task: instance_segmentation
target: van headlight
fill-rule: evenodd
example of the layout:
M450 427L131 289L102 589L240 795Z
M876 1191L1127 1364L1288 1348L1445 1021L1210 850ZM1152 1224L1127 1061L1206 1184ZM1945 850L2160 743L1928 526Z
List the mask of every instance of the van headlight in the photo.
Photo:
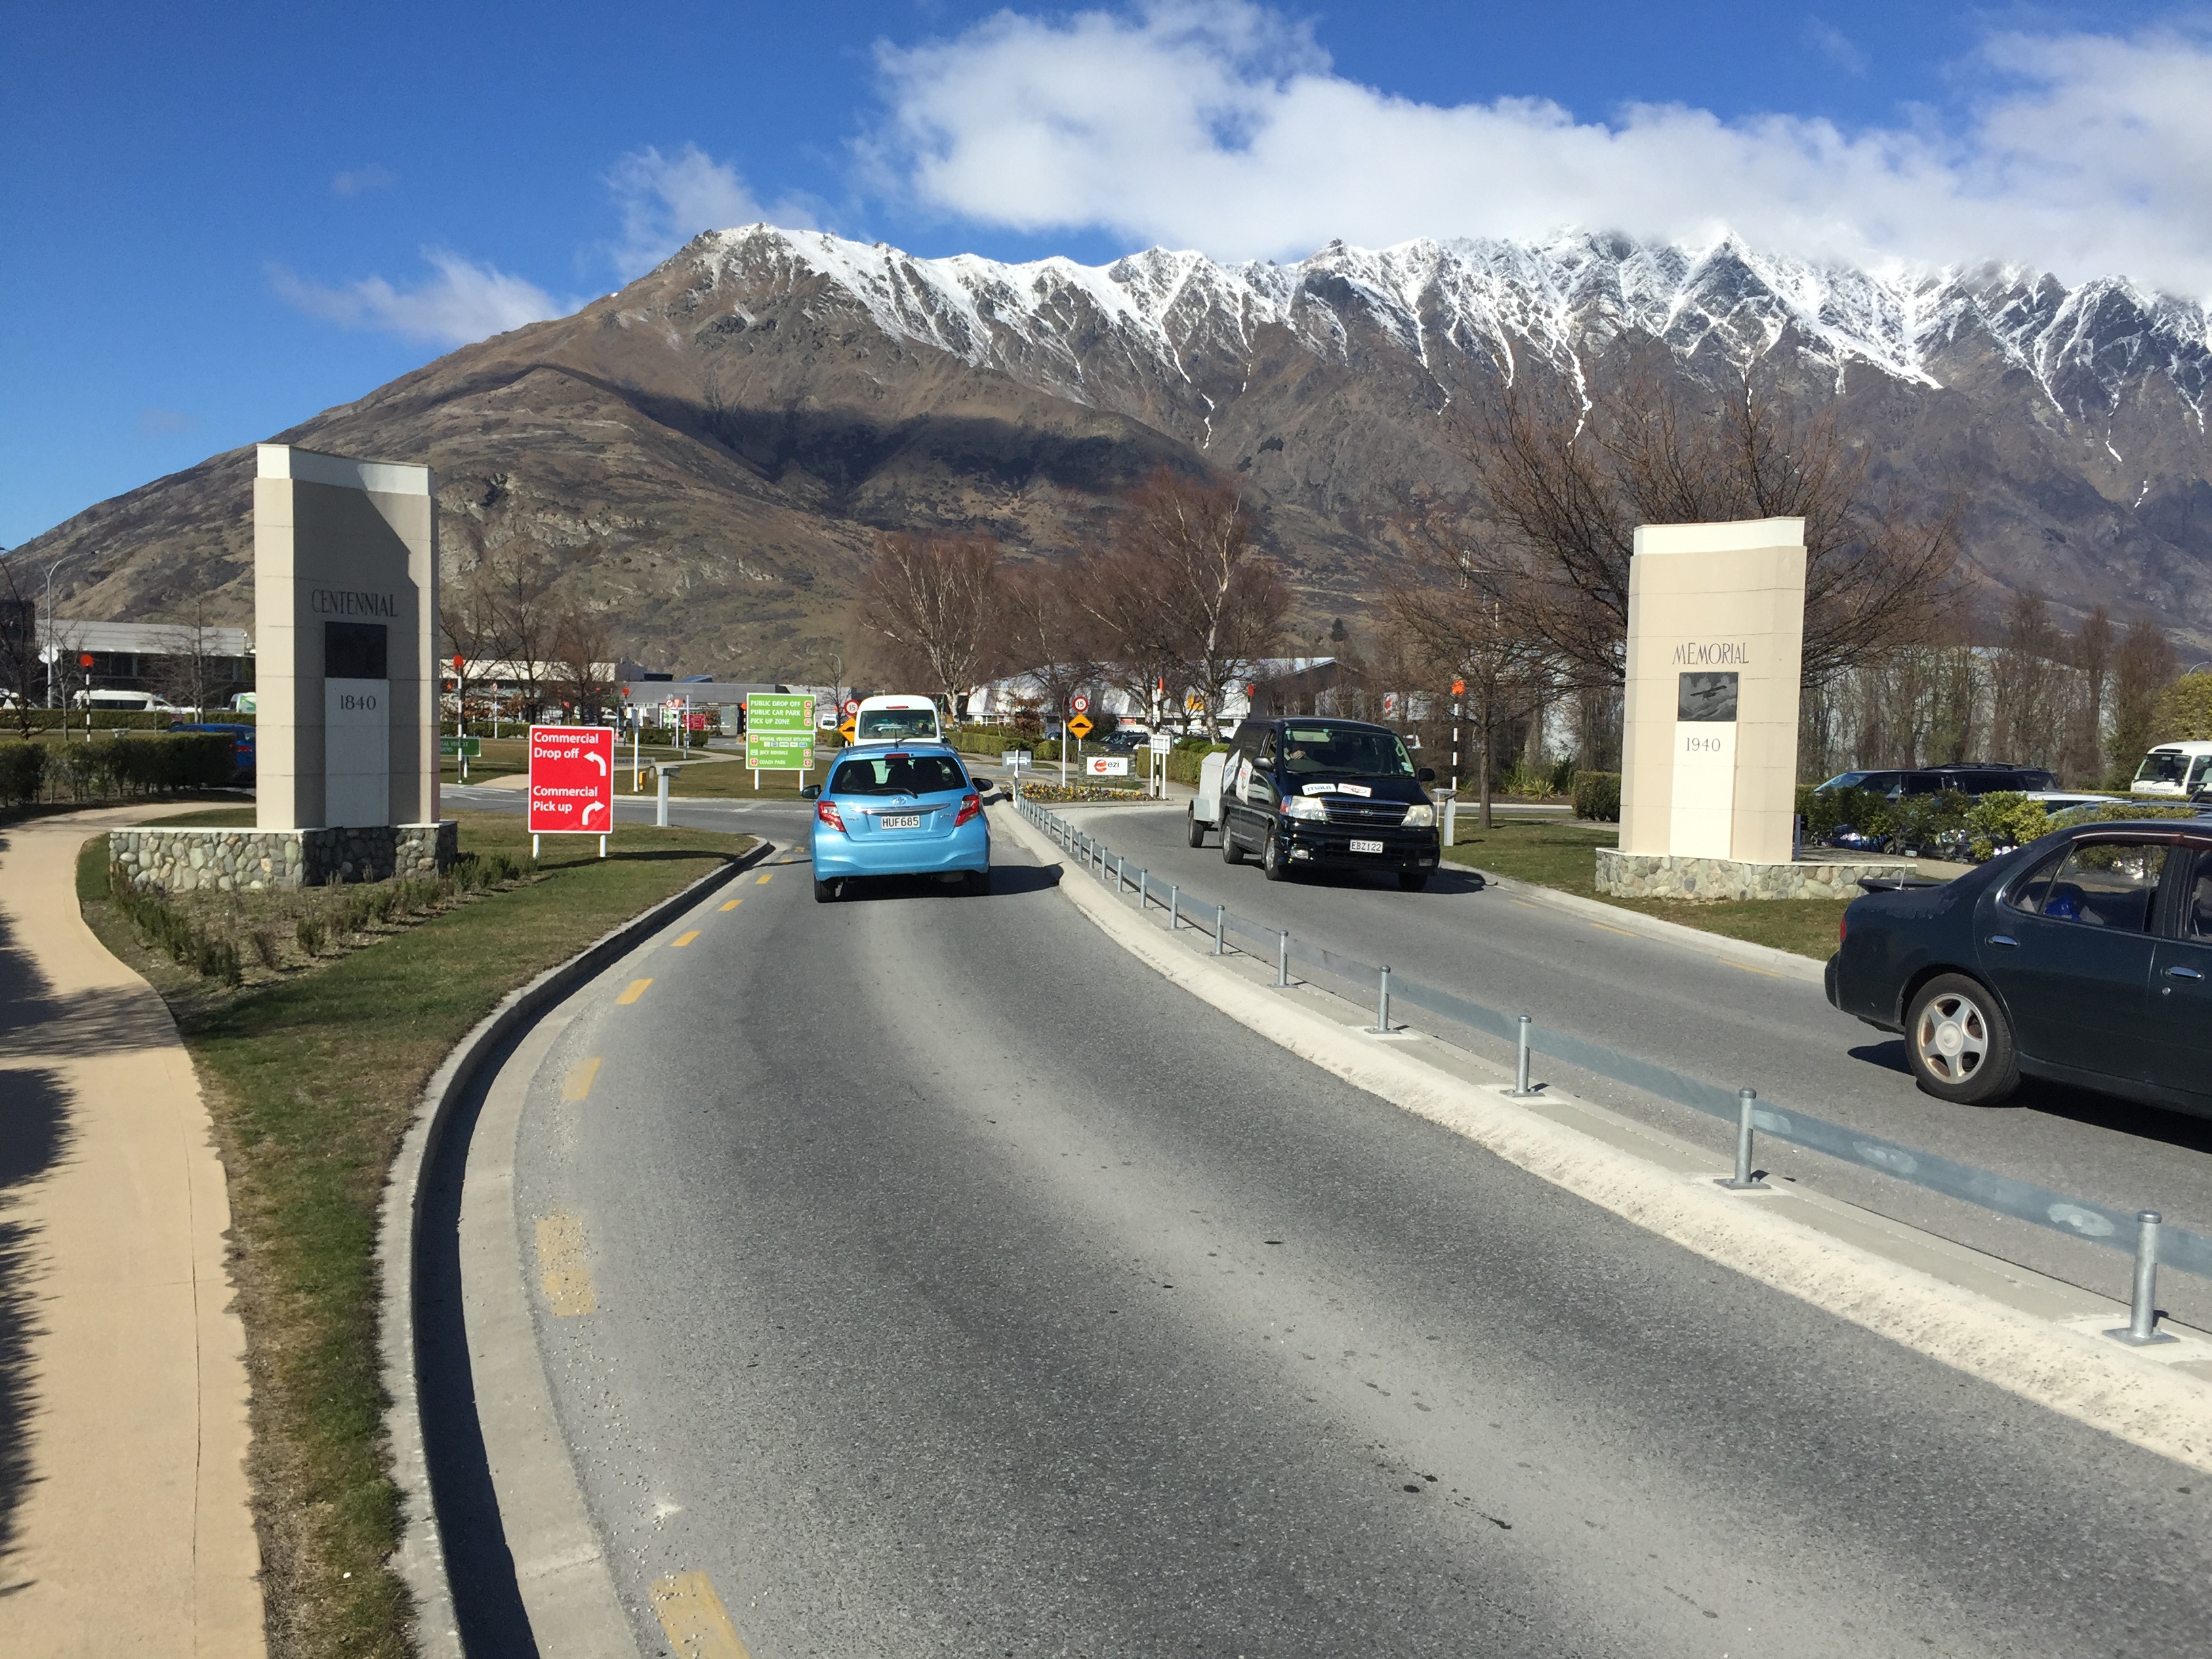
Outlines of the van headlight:
M1402 821L1403 828L1432 828L1437 821L1435 806L1426 804L1416 804L1408 807Z
M1289 797L1284 801L1282 810L1285 816L1295 819L1314 821L1327 821L1327 811L1322 800L1316 798L1300 795Z

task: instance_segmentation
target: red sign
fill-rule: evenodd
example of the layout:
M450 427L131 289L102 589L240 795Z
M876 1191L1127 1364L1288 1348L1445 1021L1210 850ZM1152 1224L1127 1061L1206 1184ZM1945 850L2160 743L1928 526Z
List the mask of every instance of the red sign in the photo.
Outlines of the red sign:
M843 705L843 714L856 716L860 708L859 700L848 698Z
M714 717L706 712L695 710L689 713L685 718L688 729L692 732L708 732Z
M1079 714L1087 713L1090 707L1090 702L1087 696L1079 694L1071 698L1071 707L1075 713Z
M94 658L90 653L82 653L78 658L78 664L81 668L90 669L94 665Z
M465 668L465 660L461 655L456 654L453 659L453 666L458 672Z
M611 828L614 737L611 728L598 726L532 726L529 732L528 829L532 833L605 833Z

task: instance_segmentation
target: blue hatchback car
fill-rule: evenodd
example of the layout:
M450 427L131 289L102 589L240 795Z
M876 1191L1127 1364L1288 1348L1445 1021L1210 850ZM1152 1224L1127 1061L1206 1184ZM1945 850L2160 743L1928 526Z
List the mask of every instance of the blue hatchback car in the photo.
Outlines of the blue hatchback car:
M978 785L969 778L957 752L939 743L856 745L839 752L826 786L809 786L804 793L816 803L811 846L816 900L827 903L841 896L844 882L857 877L915 875L961 876L969 893L988 891L989 836Z

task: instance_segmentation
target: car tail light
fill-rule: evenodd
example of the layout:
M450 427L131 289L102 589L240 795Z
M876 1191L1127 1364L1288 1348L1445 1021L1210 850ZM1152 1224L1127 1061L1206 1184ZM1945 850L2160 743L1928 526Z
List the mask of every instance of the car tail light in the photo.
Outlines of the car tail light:
M826 799L817 801L816 814L818 821L842 832L847 832L837 805L833 801Z
M954 824L957 829L981 813L981 808L979 793L970 793L963 796Z
M1838 942L1839 947L1844 941L1847 932L1847 912L1844 916L1839 917L1838 927Z

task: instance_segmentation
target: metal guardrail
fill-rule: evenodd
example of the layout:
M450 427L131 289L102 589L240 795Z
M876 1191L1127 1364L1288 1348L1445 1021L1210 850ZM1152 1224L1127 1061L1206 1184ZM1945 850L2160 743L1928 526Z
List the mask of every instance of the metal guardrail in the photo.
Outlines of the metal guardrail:
M1378 1025L1388 1027L1389 1001L1399 1000L1469 1030L1516 1043L1522 1054L1521 1088L1527 1091L1526 1054L1532 1052L1739 1126L1738 1184L1749 1184L1750 1142L1742 1126L1747 1108L1750 1127L1778 1139L2011 1218L2136 1256L2136 1303L2155 1297L2143 1276L2162 1263L2212 1279L2212 1237L2163 1224L2156 1211L2129 1212L1899 1145L1803 1112L1760 1103L1749 1090L1724 1088L1406 978L1392 970L1307 943L1159 884L1051 810L1016 794L1016 808L1119 895L1134 890L1140 911L1155 903L1170 910L1171 929L1188 921L1213 933L1217 954L1224 953L1231 935L1262 945L1264 951L1241 952L1277 963L1277 984L1286 984L1291 963L1305 963L1348 984L1375 988L1381 1000ZM2123 1340L2144 1341L2154 1322L2140 1305Z

